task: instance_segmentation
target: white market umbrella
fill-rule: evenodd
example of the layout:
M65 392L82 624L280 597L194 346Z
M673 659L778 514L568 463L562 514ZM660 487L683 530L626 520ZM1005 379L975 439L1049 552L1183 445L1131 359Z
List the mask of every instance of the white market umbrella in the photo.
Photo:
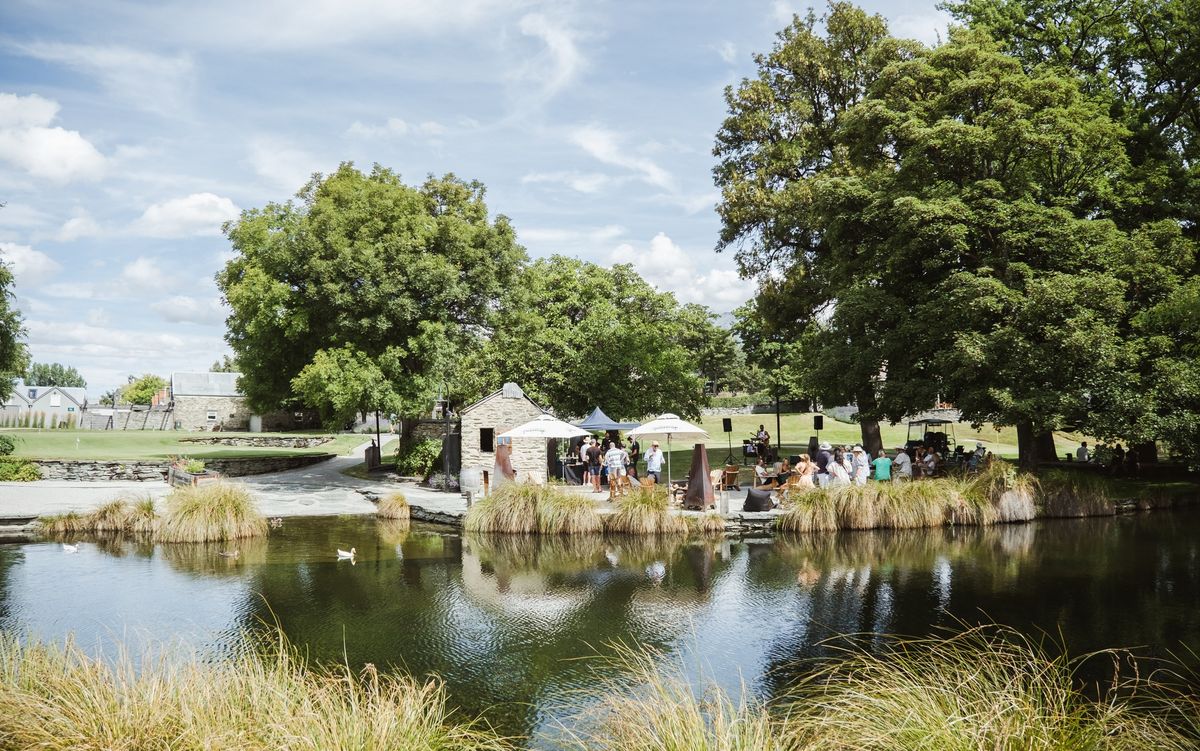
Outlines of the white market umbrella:
M670 454L671 438L676 435L683 437L696 437L709 438L708 433L701 428L681 419L677 415L666 413L628 432L630 436L659 435L665 435L668 443L667 461L668 469L668 489L670 485L671 479Z
M581 429L553 417L547 414L543 414L532 420L499 435L500 438L529 438L552 439L566 439L590 435L589 431ZM565 479L565 461L563 471Z

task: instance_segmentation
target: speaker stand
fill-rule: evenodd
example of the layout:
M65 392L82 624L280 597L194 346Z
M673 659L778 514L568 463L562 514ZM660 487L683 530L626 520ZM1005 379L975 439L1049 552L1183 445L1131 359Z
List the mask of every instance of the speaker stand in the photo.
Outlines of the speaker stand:
M729 447L729 452L725 461L725 465L728 466L736 464L734 457L732 453L731 434L727 432L727 440Z

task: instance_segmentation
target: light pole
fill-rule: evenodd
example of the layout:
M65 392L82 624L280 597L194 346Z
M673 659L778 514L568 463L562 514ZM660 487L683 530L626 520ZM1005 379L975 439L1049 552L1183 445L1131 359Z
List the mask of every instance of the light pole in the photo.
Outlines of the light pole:
M450 425L449 404L448 396L442 396L437 400L442 412L444 423L443 449L442 453L443 457L443 490L446 492L451 492L449 481L449 469L450 465L449 452Z

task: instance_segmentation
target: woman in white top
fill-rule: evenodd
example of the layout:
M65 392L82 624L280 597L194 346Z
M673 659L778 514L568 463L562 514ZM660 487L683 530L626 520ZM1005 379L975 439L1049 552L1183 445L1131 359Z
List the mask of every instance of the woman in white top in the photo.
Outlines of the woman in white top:
M835 461L829 463L827 468L830 476L829 485L850 485L850 477L843 463Z

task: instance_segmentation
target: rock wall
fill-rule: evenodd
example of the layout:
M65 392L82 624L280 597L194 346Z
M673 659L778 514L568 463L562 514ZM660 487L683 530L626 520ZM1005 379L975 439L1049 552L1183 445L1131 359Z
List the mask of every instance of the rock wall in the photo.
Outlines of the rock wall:
M248 430L251 411L246 398L241 396L195 396L181 395L174 398L174 426L183 430L211 430L215 426L220 426L222 430ZM215 419L208 420L209 412L215 413Z
M510 397L498 393L462 412L461 417L462 434L461 459L461 469L473 468L491 473L495 458L495 436L540 416L544 412L524 396ZM513 440L512 464L521 479L525 479L530 472L544 481L548 475L547 443L545 439L525 439ZM482 447L481 431L488 428L493 429L493 438L486 452Z
M216 435L212 436L179 438L179 442L212 445L259 447L312 448L326 444L334 440L333 436L284 437L276 436L225 436Z
M130 461L121 462L37 460L37 464L44 480L88 481L113 481L117 480L166 482L169 462ZM333 458L335 454L314 454L310 455L283 457L255 457L205 460L206 467L228 477L256 475L308 466Z

